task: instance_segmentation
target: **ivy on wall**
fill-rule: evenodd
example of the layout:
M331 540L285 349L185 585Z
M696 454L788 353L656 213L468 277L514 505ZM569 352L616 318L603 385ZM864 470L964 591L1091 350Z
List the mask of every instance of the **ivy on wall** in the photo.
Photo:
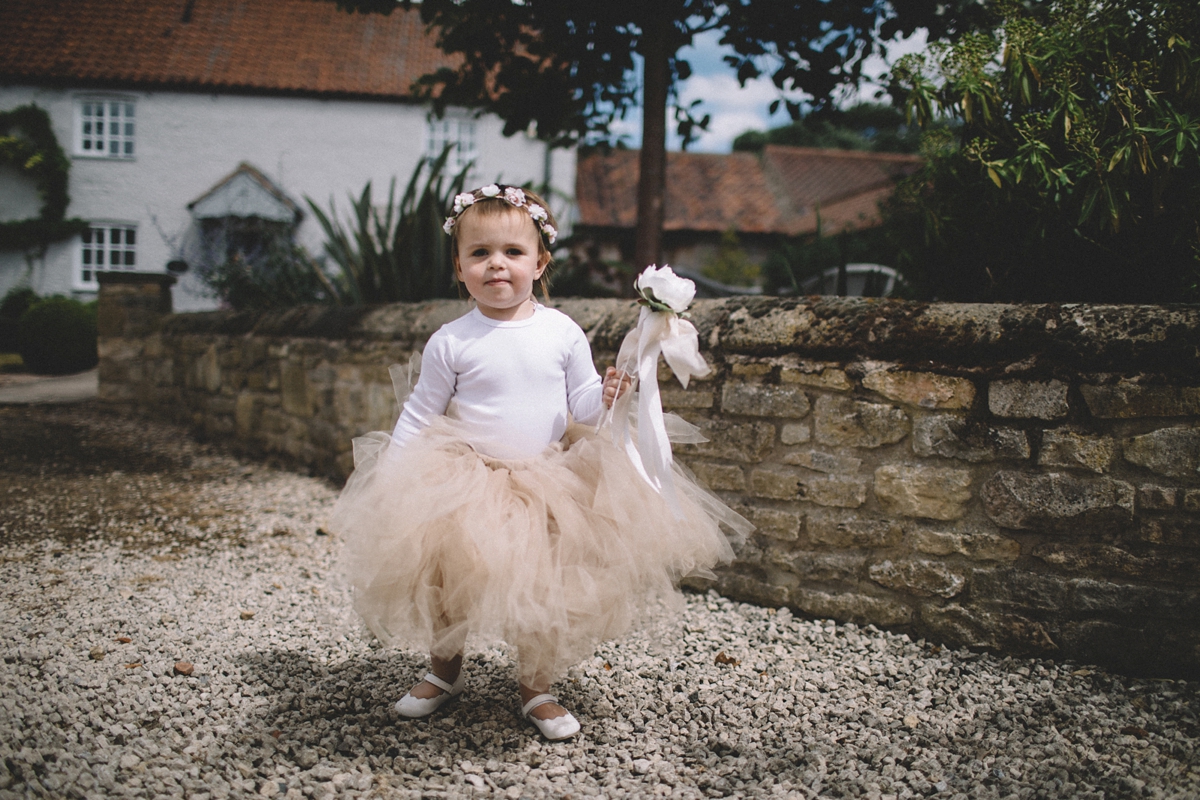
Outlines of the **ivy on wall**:
M50 242L61 240L83 232L87 227L86 220L63 218L70 199L67 192L70 163L55 137L48 114L38 106L30 104L0 112L0 165L10 166L34 181L42 202L39 217L20 220L0 222L0 251L42 249Z

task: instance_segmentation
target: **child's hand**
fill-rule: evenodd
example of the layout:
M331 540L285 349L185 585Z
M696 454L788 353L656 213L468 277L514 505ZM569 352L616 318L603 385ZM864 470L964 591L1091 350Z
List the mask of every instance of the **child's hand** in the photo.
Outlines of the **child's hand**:
M616 400L628 390L632 382L631 376L627 373L623 372L618 375L618 371L613 367L608 367L605 374L603 393L603 402L607 408L611 408Z

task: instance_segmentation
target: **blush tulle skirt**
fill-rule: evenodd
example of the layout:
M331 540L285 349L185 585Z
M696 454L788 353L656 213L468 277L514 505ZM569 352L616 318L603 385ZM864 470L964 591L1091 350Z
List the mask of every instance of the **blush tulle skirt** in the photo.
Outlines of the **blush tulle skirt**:
M711 575L709 569L732 558L731 541L745 535L752 527L677 465L674 472L681 514L676 513L639 472L625 451L591 429L573 425L564 439L529 459L494 459L472 450L449 418L442 418L401 447L384 432L355 440L356 467L334 509L330 524L343 539L344 576L351 588L354 608L371 632L385 644L401 644L450 659L470 643L506 642L518 648L518 677L528 685L545 685L588 656L599 642L619 637L656 608L679 604L678 580L689 575Z

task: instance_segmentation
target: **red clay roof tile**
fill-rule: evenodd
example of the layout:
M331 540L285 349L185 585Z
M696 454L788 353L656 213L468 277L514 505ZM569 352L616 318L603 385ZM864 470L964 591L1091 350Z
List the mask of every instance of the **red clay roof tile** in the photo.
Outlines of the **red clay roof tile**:
M766 147L761 157L748 153L716 154L668 153L666 202L664 230L719 232L732 228L741 233L778 233L793 236L816 232L818 214L824 231L877 226L879 202L888 196L896 179L917 169L922 159L910 155L773 146ZM606 155L596 154L578 162L576 192L580 227L631 229L636 226L636 198L639 151L617 150Z
M0 27L6 42L0 50L0 83L16 83L222 90L251 93L322 95L409 99L413 80L439 67L457 64L440 51L420 21L418 11L398 9L388 16L345 13L325 0L17 0L0 1Z

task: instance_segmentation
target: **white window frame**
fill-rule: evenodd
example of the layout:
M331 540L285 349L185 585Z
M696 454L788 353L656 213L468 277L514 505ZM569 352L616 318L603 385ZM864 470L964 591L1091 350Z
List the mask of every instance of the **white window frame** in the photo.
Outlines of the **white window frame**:
M76 238L74 249L73 264L74 289L84 291L98 291L99 286L96 276L97 271L140 272L137 247L140 239L137 223L127 221L97 220L89 222L89 231ZM93 238L95 230L103 230L104 244L99 248ZM116 245L112 244L113 230L120 230L122 241ZM119 263L114 269L111 263L113 253L120 254ZM128 231L133 233L133 243L128 242ZM101 253L101 258L97 260L96 253Z
M467 176L466 182L468 186L474 185L474 175L477 170L479 155L478 141L479 129L479 120L470 111L448 109L441 119L433 114L428 116L425 134L425 156L434 159L441 155L442 150L446 143L452 142L456 145L446 163L446 172L451 176L456 175L466 166L473 165Z
M112 160L135 160L137 148L137 101L135 97L112 95L83 95L75 97L74 108L74 155L78 157ZM111 112L115 107L118 112L115 122ZM102 114L97 115L94 108L101 106ZM103 146L103 151L93 145L98 142ZM103 126L103 130L97 131L95 126Z

